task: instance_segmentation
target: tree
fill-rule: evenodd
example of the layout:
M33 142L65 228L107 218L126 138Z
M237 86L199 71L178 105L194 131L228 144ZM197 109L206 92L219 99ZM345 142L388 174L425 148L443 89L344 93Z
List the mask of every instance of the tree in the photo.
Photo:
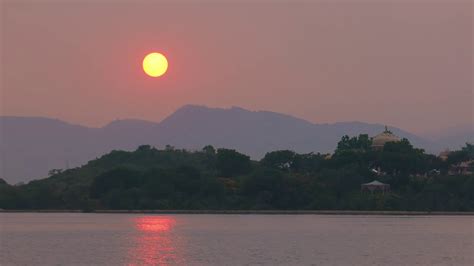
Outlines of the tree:
M448 156L447 163L451 165L453 164L457 164L464 161L474 160L474 145L470 143L466 143L466 145L460 150L451 152Z
M60 174L64 171L61 169L52 169L48 172L48 176L53 176L59 174Z
M165 147L166 152L167 151L171 151L175 150L175 147L171 145L167 144Z
M347 135L343 136L337 145L337 149L336 149L335 153L339 153L345 151L366 151L370 150L372 142L368 135L366 134L361 134L357 137L358 136L352 138Z
M296 153L292 151L288 150L280 150L282 151L277 151L266 153L265 157L259 162L261 162L263 166L275 168L282 170L287 170L295 167L295 165Z
M131 188L140 186L142 182L141 173L131 169L120 167L109 171L108 171L94 178L91 188L91 193L92 197L99 198L110 191L115 190L125 190Z
M294 209L303 208L303 205L306 200L304 190L301 182L293 178L289 178L287 174L275 169L263 167L254 171L250 175L243 178L241 192L247 199L252 199L252 206L247 206L251 208L262 209Z
M419 149L415 149L408 139L404 138L399 141L395 142L388 142L384 144L383 151L386 152L394 152L408 154L416 153L419 154L423 153L423 150Z
M140 145L137 149L137 151L149 151L153 148L149 145Z
M215 148L211 145L205 145L207 146L203 147L202 151L207 154L210 155L214 155L216 152Z
M244 174L250 171L251 168L250 157L246 155L237 152L237 151L230 149L217 149L217 158L216 167L220 175L227 177L232 177L240 174Z
M377 164L379 166L386 172L394 175L407 177L410 173L415 174L425 172L427 167L425 163L427 162L425 158L424 151L420 149L415 149L408 140L405 138L400 141L396 142L386 142L382 151L383 152L378 153ZM408 179L404 180L408 182Z

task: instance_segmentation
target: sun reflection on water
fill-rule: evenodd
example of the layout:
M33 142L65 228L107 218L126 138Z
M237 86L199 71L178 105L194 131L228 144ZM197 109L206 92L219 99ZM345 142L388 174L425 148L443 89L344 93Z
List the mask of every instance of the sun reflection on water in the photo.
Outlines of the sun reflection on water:
M135 223L136 227L139 231L146 232L170 232L173 228L175 225L176 221L174 218L165 216L161 217L162 216L146 216L144 217L140 217L135 220Z
M182 260L178 253L178 241L173 231L176 224L176 218L169 216L143 216L132 219L136 230L135 243L129 253L130 261L129 265L171 265L181 264Z

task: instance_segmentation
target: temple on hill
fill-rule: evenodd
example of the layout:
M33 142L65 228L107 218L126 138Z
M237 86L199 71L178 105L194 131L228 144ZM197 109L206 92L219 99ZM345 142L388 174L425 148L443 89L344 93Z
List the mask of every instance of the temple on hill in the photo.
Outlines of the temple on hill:
M445 151L440 152L438 156L442 161L446 161L451 153L452 152L448 149L443 150Z
M387 126L385 126L385 130L381 133L377 135L372 138L372 149L377 150L382 150L385 144L389 142L396 142L400 141L400 138L394 134L389 130L388 130Z

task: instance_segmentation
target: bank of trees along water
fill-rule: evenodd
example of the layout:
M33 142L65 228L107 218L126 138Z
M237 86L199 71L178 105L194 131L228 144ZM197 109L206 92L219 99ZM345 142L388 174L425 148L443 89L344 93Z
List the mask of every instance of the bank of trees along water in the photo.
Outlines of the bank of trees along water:
M161 150L145 145L132 152L114 151L78 168L52 172L52 176L26 184L12 186L0 179L0 209L80 209L84 210L105 209L272 209L292 210L408 210L431 211L474 211L474 175L448 175L450 165L474 159L473 145L468 144L460 150L451 153L446 161L413 147L408 140L387 143L382 150L371 150L371 139L366 134L355 137L343 137L332 155L311 153L300 154L287 150L269 152L259 161L253 161L246 155L230 149L216 149L211 146L192 152L171 147ZM391 185L392 193L360 193L360 184L376 179Z

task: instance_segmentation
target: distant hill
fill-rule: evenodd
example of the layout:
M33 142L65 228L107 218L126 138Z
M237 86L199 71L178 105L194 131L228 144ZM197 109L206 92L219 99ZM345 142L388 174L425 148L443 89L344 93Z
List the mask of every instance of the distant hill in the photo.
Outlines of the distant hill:
M342 122L331 124L316 124L288 115L264 111L250 111L235 106L229 109L211 108L202 106L186 105L181 108L159 123L139 120L117 120L101 128L91 128L67 123L59 120L35 117L0 117L0 148L1 154L0 177L12 184L45 177L50 169L74 167L82 165L88 161L116 149L125 150L133 150L141 144L148 144L158 147L163 147L168 144L177 148L198 149L209 144L219 147L233 148L250 155L255 159L261 158L266 152L281 149L290 149L300 153L313 152L332 152L343 134L354 135L366 133L372 136L382 131L384 125L359 122ZM396 135L408 138L415 146L423 148L430 152L438 152L440 147L434 142L417 136L397 128L389 127Z
M429 139L437 143L440 148L443 149L449 148L452 149L458 149L464 146L466 142L474 143L474 125L459 125L461 126L452 127L444 129L440 129L436 132L433 132L426 135Z

